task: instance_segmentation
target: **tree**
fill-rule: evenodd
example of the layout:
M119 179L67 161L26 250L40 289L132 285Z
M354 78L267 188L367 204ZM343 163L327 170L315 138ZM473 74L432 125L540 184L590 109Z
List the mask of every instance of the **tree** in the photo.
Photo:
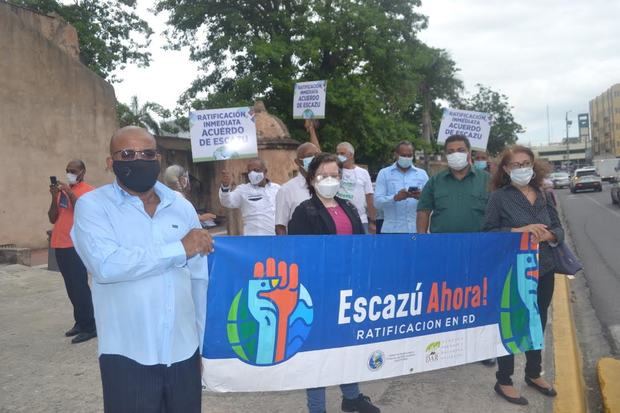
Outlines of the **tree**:
M511 112L512 108L509 103L507 96L494 91L487 87L477 83L478 92L464 102L464 109L483 112L490 113L492 117L492 123L487 150L490 154L495 155L501 152L505 147L516 143L519 133L524 133L525 131L521 125L515 121Z
M254 99L261 98L272 113L284 119L295 138L305 136L301 122L292 121L292 100L294 84L298 81L328 79L327 117L318 130L325 150L333 150L338 141L347 140L357 146L358 161L378 166L387 161L391 155L393 145L399 140L410 139L419 134L419 127L406 116L418 93L418 78L415 72L417 51L421 44L416 38L417 32L426 26L426 18L415 12L420 0L387 1L383 0L266 0L258 2L245 0L206 0L199 2L188 0L157 0L156 7L157 12L168 12L170 29L168 34L172 47L189 46L192 60L202 63L204 72L181 97L181 103L187 108L226 107L251 104Z
M124 68L127 63L135 63L141 66L149 66L151 54L147 50L152 32L147 22L140 18L135 12L136 0L76 0L68 5L56 0L10 0L11 3L28 8L43 14L57 14L76 29L78 36L81 62L103 78L112 81L118 81L113 72L118 69Z
M137 96L133 96L129 105L121 103L117 103L117 115L120 127L129 126L137 126L142 127L157 135L160 134L160 126L153 116L154 114L164 118L170 117L170 112L157 103L147 102L141 106L139 105Z

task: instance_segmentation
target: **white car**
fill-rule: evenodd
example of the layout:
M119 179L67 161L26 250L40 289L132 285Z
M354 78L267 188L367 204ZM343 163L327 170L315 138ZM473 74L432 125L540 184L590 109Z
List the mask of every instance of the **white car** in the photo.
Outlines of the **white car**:
M602 192L602 181L595 168L593 167L586 167L584 168L580 168L575 170L572 178L570 182L570 191L575 194L577 191L591 189L595 191Z

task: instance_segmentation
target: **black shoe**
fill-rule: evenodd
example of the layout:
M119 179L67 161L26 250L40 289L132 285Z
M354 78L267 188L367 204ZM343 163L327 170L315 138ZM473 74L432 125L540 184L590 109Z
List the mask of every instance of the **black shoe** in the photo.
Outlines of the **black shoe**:
M514 404L521 405L528 405L528 401L522 396L516 398L508 396L502 391L499 383L497 382L495 385L494 389L496 393L509 402Z
M557 393L553 387L549 388L544 387L540 386L533 381L533 380L526 376L525 377L525 382L530 386L534 388L544 395L551 397L556 397Z
M84 342L96 337L97 337L97 334L96 329L95 331L89 332L81 332L74 337L71 341L71 343L75 344Z
M65 336L67 337L71 337L79 334L80 333L80 329L76 326L78 325L74 325L71 329L65 332Z
M380 413L380 409L372 404L370 398L360 393L356 399L349 399L343 398L341 406L342 411L347 412L374 413Z
M495 366L496 362L496 360L495 358L491 358L491 359L482 360L481 363L482 364L488 367L492 367Z

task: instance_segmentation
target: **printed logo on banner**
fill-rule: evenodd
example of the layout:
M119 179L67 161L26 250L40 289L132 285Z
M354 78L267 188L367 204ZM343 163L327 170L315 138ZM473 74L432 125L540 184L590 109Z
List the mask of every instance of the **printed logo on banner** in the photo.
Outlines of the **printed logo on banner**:
M426 363L430 363L439 361L439 352L441 345L441 341L436 341L427 345L426 350Z
M384 362L384 358L385 356L383 352L379 350L375 350L370 356L368 362L368 367L371 371L375 371L380 369L383 366Z
M512 272L515 266L511 267L504 283L501 300L500 324L499 323L502 342L509 353L515 354L531 349L533 345L542 345L542 330L533 327L540 324L540 315L536 300L527 296L536 296L539 276L538 265L538 244L531 241L529 233L523 233L521 237L520 246L516 259L516 274ZM523 282L517 282L520 277Z
M255 366L269 366L288 360L298 352L307 338L311 329L314 313L312 300L307 290L299 281L299 269L297 264L288 265L283 260L278 263L276 272L276 260L268 257L264 266L262 262L255 263L253 278L248 281L247 287L239 291L234 298L228 313L227 336L232 349L240 360Z

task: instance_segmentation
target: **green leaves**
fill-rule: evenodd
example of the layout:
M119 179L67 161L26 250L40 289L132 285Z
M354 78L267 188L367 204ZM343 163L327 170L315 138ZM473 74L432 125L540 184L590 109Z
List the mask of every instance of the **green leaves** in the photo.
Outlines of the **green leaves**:
M136 14L135 9L136 4L135 0L83 0L70 3L66 3L55 0L11 0L12 3L32 9L43 14L56 13L75 28L78 34L81 61L98 75L112 82L118 81L114 74L115 70L124 68L127 63L135 63L141 66L148 66L151 56L147 49L152 31L147 23Z

